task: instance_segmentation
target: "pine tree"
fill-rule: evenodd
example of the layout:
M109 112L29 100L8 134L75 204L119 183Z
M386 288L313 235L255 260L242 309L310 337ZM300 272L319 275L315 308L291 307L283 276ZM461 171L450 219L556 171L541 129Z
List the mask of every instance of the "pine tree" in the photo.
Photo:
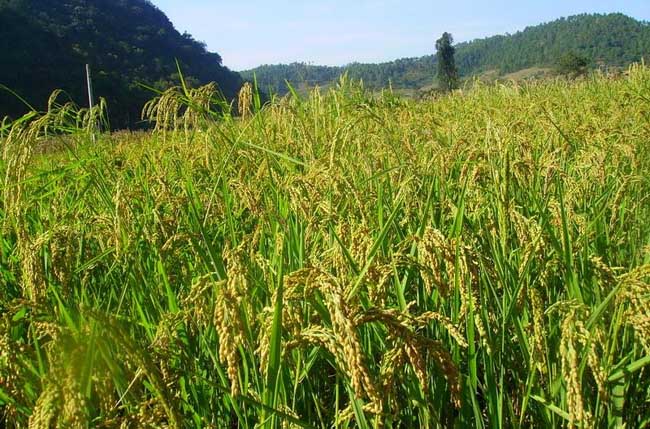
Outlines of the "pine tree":
M456 49L452 46L453 42L453 38L451 34L444 32L441 38L436 42L438 70L438 76L439 88L445 92L449 92L458 87L458 71L455 64L454 54Z

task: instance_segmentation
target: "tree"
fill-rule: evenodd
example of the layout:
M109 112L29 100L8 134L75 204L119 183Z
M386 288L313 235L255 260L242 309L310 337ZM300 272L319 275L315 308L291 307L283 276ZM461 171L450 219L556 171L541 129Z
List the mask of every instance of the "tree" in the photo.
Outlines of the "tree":
M586 74L589 61L586 57L571 51L560 57L556 65L556 69L559 74L569 77L573 77L574 78Z
M452 46L453 42L453 38L451 34L444 32L441 38L436 43L438 70L438 76L439 88L446 92L449 92L457 87L458 83L458 71L456 67L454 58L455 52L455 48Z

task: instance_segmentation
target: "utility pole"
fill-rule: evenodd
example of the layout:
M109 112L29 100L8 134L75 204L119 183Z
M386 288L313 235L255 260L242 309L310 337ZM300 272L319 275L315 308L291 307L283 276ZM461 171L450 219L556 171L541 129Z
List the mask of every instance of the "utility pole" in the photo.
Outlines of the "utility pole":
M89 64L86 64L86 69L87 87L89 106L90 109L92 110L94 106L94 102L92 84L90 66Z
M92 112L94 105L94 101L92 83L90 65L86 63L86 71L87 87L89 107L89 112L91 120L94 122L93 118L94 112ZM92 139L93 143L96 143L96 137L95 133L96 129L96 124L92 124Z

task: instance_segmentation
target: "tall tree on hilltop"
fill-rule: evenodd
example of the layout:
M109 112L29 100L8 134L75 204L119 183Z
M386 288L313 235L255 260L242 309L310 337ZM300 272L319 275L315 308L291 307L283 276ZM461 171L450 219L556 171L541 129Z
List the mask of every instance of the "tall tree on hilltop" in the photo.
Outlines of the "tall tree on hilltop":
M452 46L453 42L453 38L451 34L444 32L441 38L436 43L438 70L438 75L439 88L447 92L449 92L457 87L459 79L454 57L455 53L455 48Z

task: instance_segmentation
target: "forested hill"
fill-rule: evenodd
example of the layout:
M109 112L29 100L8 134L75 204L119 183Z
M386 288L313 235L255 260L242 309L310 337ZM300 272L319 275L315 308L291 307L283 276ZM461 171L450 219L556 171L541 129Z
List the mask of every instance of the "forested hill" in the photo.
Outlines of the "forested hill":
M592 67L603 65L623 67L644 57L650 58L650 24L636 20L622 14L582 14L527 28L514 34L500 35L456 45L456 61L462 76L469 76L489 72L494 75L502 75L534 67L551 67L563 53L572 52L585 56L591 61ZM285 65L265 65L242 73L243 78L252 79L254 73L261 88L270 88L281 93L286 92L285 79L297 87L308 85L326 85L336 79L346 70L352 78L361 79L371 88L384 88L391 82L394 88L407 89L419 89L435 82L436 66L435 55L416 58L408 58L380 64L366 64L354 63L344 67L313 66L300 63ZM431 47L433 52L435 36L432 29Z
M0 0L0 50L1 54L0 83L13 90L39 109L44 108L51 91L63 88L76 103L85 104L85 64L89 63L92 69L96 97L104 97L108 100L110 118L114 128L134 125L139 119L142 105L154 95L137 84L143 83L161 88L179 83L176 58L180 63L184 75L193 83L216 82L223 93L231 99L242 84L241 76L223 66L219 54L207 52L204 44L195 40L188 34L180 34L163 12L146 0ZM6 115L14 117L25 112L25 107L13 96L0 90L0 119Z

